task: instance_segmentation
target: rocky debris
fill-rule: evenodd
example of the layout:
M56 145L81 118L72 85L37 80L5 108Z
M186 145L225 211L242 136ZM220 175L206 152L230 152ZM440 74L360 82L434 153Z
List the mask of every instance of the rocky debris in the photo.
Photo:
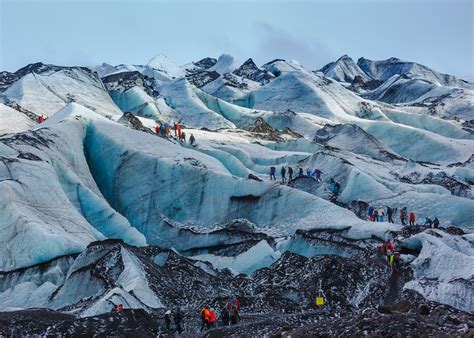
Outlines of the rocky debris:
M39 120L40 116L34 113L33 112L22 107L17 103L16 102L7 100L4 104L9 107L18 111L24 114L33 121L37 123L39 123Z
M277 133L278 131L269 124L262 118L258 117L254 123L250 126L244 129L251 132L260 133L264 133L268 134Z
M153 88L152 80L145 75L137 71L131 71L129 72L121 72L108 75L102 78L102 81L106 87L109 92L117 91L122 93L136 86L143 88L146 93L152 97L156 97L160 94Z
M254 136L261 139L278 142L284 142L285 140L284 136L292 138L301 138L301 135L292 131L291 129L287 128L283 131L278 130L274 128L267 122L261 117L257 117L254 123L244 128L244 130L254 133Z
M369 219L367 214L369 206L369 203L368 203L364 201L354 200L349 203L348 208L350 210L358 217L361 219L365 220Z
M0 92L2 92L6 90L9 86L19 79L19 78L15 73L11 73L7 71L1 71L0 74Z
M249 88L248 83L246 83L243 79L243 78L231 73L227 73L223 75L224 83L224 85L231 87L232 87L243 90L248 90Z
M470 120L468 121L464 121L462 124L462 129L470 133L470 134L474 134L474 120Z
M317 323L319 327L315 334L331 332L337 334L349 329L359 333L382 332L381 320L407 332L417 332L425 326L437 325L447 333L458 332L470 325L464 312L426 301L412 291L404 292L403 285L413 277L410 267L402 265L399 271L391 273L384 260L376 257L377 238L357 241L344 238L344 231L300 230L289 240L294 244L271 266L258 270L251 276L240 275L234 276L227 270L217 271L208 263L195 261L181 255L174 250L163 249L156 246L135 247L124 244L121 240L109 240L91 243L83 254L65 260L69 266L74 267L51 297L55 304L61 303L61 297L71 297L73 292L82 292L91 288L98 288L100 292L58 309L62 311L74 311L79 314L109 292L122 287L118 282L125 268L123 255L130 256L144 272L146 284L160 300L163 306L158 308L144 306L144 310L133 310L125 306L126 310L120 313L112 312L79 319L73 316L43 309L0 313L0 333L15 331L21 334L53 334L86 335L90 333L125 334L134 330L135 334L156 335L164 333L162 317L166 309L174 310L179 306L185 314L185 327L188 334L196 335L200 327L199 310L202 305L206 304L219 313L231 293L236 293L242 304L242 322L235 326L209 330L207 336L251 334L260 336L284 331L297 333L304 328L308 329ZM275 245L267 235L259 233L252 223L238 219L229 223L223 228L212 233L228 238L236 238L235 247L244 247L263 239ZM230 246L200 248L218 255L236 255L235 249ZM305 246L320 252L311 259L290 251L303 251ZM315 306L315 296L321 287L326 299L325 307ZM419 316L426 318L415 328L404 326ZM89 280L87 288L74 284L74 281ZM45 279L55 263L50 261L45 268ZM192 230L180 229L180 237L188 237ZM26 282L30 267L22 270L22 280ZM430 315L420 313L427 313L420 304L427 304ZM198 237L210 235L193 233ZM334 322L337 317L347 319Z
M363 91L368 91L373 90L379 87L383 82L378 80L373 79L365 82L361 75L356 75L352 81L350 86L348 88L353 91L357 93L361 93Z
M217 59L209 57L207 57L195 62L193 62L194 65L200 68L204 69L208 69L212 67L217 63Z
M109 313L97 316L83 318L79 318L59 312L45 309L30 309L30 310L7 312L0 312L0 335L5 337L46 336L106 336L127 337L140 336L142 337L155 336L166 331L161 327L159 319L140 309L134 310L126 309L119 313Z
M211 71L204 70L200 71L193 71L190 73L186 74L186 79L192 84L199 88L203 87L207 84L217 79L221 76L218 72L214 71Z
M233 72L234 74L262 84L265 84L271 81L274 77L274 75L270 73L259 68L250 57L247 61L246 61L238 68Z
M314 324L304 325L295 329L286 328L275 333L272 337L291 337L308 336L308 332L311 332L311 336L332 337L349 335L360 336L385 337L412 336L428 336L433 337L460 336L464 335L469 338L474 332L474 319L472 315L465 313L454 311L454 314L448 314L450 310L443 310L442 314L434 316L426 315L414 312L403 313L395 312L389 314L385 314L370 310L365 313L350 317L343 317L336 319L324 319Z
M130 128L144 132L152 134L154 134L150 129L144 126L143 125L141 121L131 113L126 111L118 121L118 123L120 123Z

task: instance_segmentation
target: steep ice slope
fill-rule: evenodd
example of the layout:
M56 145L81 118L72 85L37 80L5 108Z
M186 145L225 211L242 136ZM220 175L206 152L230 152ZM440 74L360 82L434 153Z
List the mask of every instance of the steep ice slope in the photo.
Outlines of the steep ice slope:
M375 79L385 81L396 75L405 75L412 79L418 79L425 80L438 85L445 86L452 86L457 87L472 88L473 85L463 80L460 80L453 76L439 73L423 65L413 62L404 61L397 58L392 58L380 61L374 61L364 58L360 58L356 64L368 75Z
M382 141L398 154L405 157L413 160L444 164L454 163L459 161L463 162L470 158L474 144L474 140L458 139L453 139L442 136L432 132L390 122L374 121L359 121L355 123L360 126L367 132Z
M195 127L206 127L211 129L215 129L229 127L236 127L233 123L229 121L221 115L210 109L202 102L196 94L195 90L191 84L184 78L162 85L160 88L160 92L163 96L167 105L175 110L180 118L183 118L186 124Z
M27 117L27 116L20 112L7 106L0 102L0 135L4 134L21 132L29 129L36 125L36 123Z
M69 68L43 74L29 73L9 87L4 93L7 99L16 102L21 106L39 115L44 114L51 115L71 102L76 102L104 116L121 116L122 112L113 102L97 75L81 68Z
M298 228L321 228L330 227L341 228L363 226L364 222L360 221L350 212L311 195L276 184L260 183L253 180L244 180L230 176L228 171L222 163L211 157L150 135L144 135L121 127L111 128L97 121L91 125L85 142L88 161L95 179L105 197L113 207L128 219L132 225L145 234L148 242L168 246L172 245L173 237L163 220L168 219L186 226L196 226L204 229L215 224L223 224L235 218L247 218L259 227L271 233L291 234ZM312 206L301 211L299 219L295 219L285 211L299 205L308 205ZM147 184L140 184L143 177L147 177ZM331 217L336 211L339 215L338 220ZM187 184L178 184L184 179Z
M356 76L360 76L363 81L369 81L373 79L362 71L352 58L346 55L344 55L334 62L329 63L320 70L326 76L340 82L346 82L351 83Z
M84 155L82 142L85 134L84 124L73 117L69 122L57 124L50 128L43 128L39 130L0 138L2 161L0 165L0 208L5 211L0 214L0 222L2 229L0 256L0 270L8 270L37 264L62 255L81 252L89 242L110 237L124 239L131 244L142 245L146 243L142 235L130 226L127 220L113 210L103 198L90 174Z

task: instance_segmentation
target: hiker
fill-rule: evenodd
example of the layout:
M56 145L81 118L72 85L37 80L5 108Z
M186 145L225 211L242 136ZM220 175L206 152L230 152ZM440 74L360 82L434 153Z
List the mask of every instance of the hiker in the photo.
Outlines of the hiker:
M424 226L426 226L430 228L432 227L433 222L430 218L426 217L425 221Z
M179 135L179 140L185 142L186 142L186 135L184 131Z
M390 240L387 240L385 245L386 259L387 263L392 270L392 268L394 247Z
M383 242L382 243L379 247L378 249L379 257L384 260L385 260L386 252L386 244L387 243Z
M174 322L176 327L176 331L180 334L182 333L183 329L183 317L182 313L181 308L178 307L176 312L174 315Z
M113 304L113 306L111 310L111 312L121 312L123 309L123 305L121 304Z
M156 134L160 134L161 125L159 124L157 124L155 128L155 130Z
M287 180L286 177L286 170L284 166L282 166L281 171L282 182L285 182Z
M394 270L394 264L395 256L394 252L390 250L391 251L387 252L387 258L389 266L392 271Z
M270 166L270 180L276 180L275 171L276 173L276 169L273 165L271 168Z
M311 170L309 167L306 171L306 175L307 177L311 177Z
M322 173L319 169L315 169L312 175L313 175L318 182L322 183L321 175Z
M331 177L330 181L329 190L333 192L333 194L337 197L339 194L340 186L339 182L336 182L333 177L332 179Z
M166 329L169 332L171 329L171 317L172 315L170 310L167 310L165 313L164 318Z
M413 226L415 225L415 216L414 212L410 212L409 217L409 224Z
M392 218L394 212L396 212L397 208L393 209L391 207L387 206L387 214L388 222L390 223L394 223L393 219Z
M384 208L382 207L380 207L378 213L379 220L378 218L378 220L379 222L383 222L384 220Z
M193 134L191 132L191 135L189 139L189 142L191 146L193 146L195 142L195 138Z
M374 220L373 216L374 208L375 207L370 206L369 205L368 212L369 219L372 223Z
M288 168L288 175L289 175L288 179L289 181L293 180L293 169L290 165Z
M439 222L438 218L436 216L433 221L433 228L438 228L440 223Z
M42 114L39 119L39 123L41 123L45 122L48 118L46 115Z
M224 306L221 310L220 318L219 316L221 322L220 326L228 326L230 321L230 316L229 311L227 308L227 306Z
M407 225L406 224L405 222L407 214L407 209L406 207L402 207L404 208L400 209L400 219L403 226Z
M400 271L401 263L400 252L398 251L394 251L394 267L396 272Z
M230 324L233 325L238 323L240 319L239 313L240 309L240 302L237 297L233 294L227 305L227 308L229 312Z
M217 324L218 320L217 316L215 312L211 310L209 310L209 328L215 327Z
M178 133L179 128L180 130L178 122L175 122L174 125L174 131L175 137L179 136Z
M302 169L300 166L299 171L299 175L300 177L304 175L303 167Z
M378 222L378 210L375 208L374 208L372 216L373 218L373 222Z
M205 327L208 329L210 328L210 321L209 323L210 317L210 311L208 307L207 306L203 306L203 307L201 310L201 321L202 319L201 331L203 331Z

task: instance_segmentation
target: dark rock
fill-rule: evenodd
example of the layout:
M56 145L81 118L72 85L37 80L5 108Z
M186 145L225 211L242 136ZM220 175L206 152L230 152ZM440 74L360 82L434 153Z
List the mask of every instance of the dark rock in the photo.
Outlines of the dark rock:
M257 181L262 182L264 181L257 176L253 174L249 174L248 177L248 179L256 180Z
M390 307L386 306L379 306L377 310L378 310L379 313L387 314L391 314L392 313L392 309Z
M204 87L207 84L219 78L221 75L215 71L210 71L204 70L202 71L198 71L190 72L192 73L186 75L186 79L191 83L197 87L200 88Z
M256 82L260 82L261 84L265 84L271 81L274 77L274 75L257 67L257 66L250 57L244 64L243 64L237 69L233 72L234 74L251 80Z
M421 315L427 316L430 315L430 307L426 304L420 304L418 307L418 313Z
M159 94L154 88L151 79L141 73L137 71L131 71L129 72L121 72L113 74L108 75L102 78L102 81L106 87L109 92L114 92L114 91L122 93L136 86L143 88L145 92L149 95L156 98Z
M144 126L143 126L142 122L131 113L126 111L118 121L120 123L126 126L136 130L142 131L148 133L154 134L150 129Z

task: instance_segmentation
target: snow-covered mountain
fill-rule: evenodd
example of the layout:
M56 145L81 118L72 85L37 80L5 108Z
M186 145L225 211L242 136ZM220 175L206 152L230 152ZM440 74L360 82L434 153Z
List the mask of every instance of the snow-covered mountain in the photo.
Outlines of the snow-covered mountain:
M102 65L92 68L31 64L14 73L0 72L0 333L24 329L18 318L37 316L33 307L49 308L44 323L32 321L29 334L64 333L64 323L73 322L77 335L92 330L116 329L115 325L131 325L129 321L149 322L180 306L187 317L186 330L194 334L200 326L197 309L205 303L219 310L232 292L240 295L243 323L215 334L273 334L292 322L294 332L324 318L349 318L365 324L375 316L401 312L399 305L412 310L401 319L393 314L390 320L406 321L431 309L446 334L464 333L473 328L466 312L474 312L474 191L474 182L473 85L415 63L397 60L373 61L361 58L357 64L347 55L315 72L297 62L276 59L258 67L251 58L242 63L226 53L217 59L209 57L180 66L162 54L154 57L145 65ZM401 266L393 272L377 254L382 240L391 238L401 254ZM156 123L173 125L179 120L186 137L195 136L195 144L179 141L172 130L168 138L155 132ZM395 208L394 223L369 221L368 208ZM401 226L399 210L404 207L416 215L416 226ZM327 306L319 308L312 304L320 288L326 294ZM109 312L118 303L127 308L120 320ZM281 182L281 167L294 169L290 182ZM425 217L440 220L440 229L424 228ZM163 329L151 323L143 335L158 335ZM340 182L340 194L332 197L330 179ZM321 170L322 183L305 171ZM270 167L276 167L277 180L269 180ZM14 318L19 324L5 324L3 318ZM50 118L39 124L41 114Z
M340 82L346 82L351 83L356 76L360 76L364 82L369 81L374 79L367 74L355 63L353 59L346 55L344 55L334 62L332 62L323 67L320 71L324 73L324 75L333 79Z
M350 57L344 55L335 62L329 63L320 70L324 75L337 81L368 99L393 104L406 106L419 107L422 113L447 118L456 118L466 120L473 120L473 106L474 84L447 74L442 74L418 63L403 61L397 58L392 58L380 61L374 61L361 57L356 64Z

